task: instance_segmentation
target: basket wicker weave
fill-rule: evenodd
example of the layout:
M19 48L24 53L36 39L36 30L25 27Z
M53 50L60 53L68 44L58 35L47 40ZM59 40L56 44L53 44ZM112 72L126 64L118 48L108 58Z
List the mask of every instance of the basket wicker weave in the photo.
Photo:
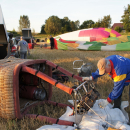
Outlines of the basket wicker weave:
M50 76L51 76L51 70L52 70L50 66L46 65L46 60L36 60L22 59L10 57L7 59L0 60L0 117L5 118L12 119L17 118L19 119L23 117L22 113L20 111L19 93L19 74L23 65L29 66L35 64L43 64L47 67L44 68L46 68L44 73ZM52 86L48 83L44 81L46 92L47 90L47 95L49 99L51 98L52 90Z

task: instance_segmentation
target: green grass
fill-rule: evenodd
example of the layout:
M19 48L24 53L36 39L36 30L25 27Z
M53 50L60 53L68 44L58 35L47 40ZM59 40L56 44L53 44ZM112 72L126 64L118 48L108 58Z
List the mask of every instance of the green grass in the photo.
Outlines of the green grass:
M130 32L124 32L126 33L121 32L120 34L122 35L126 35L130 36Z

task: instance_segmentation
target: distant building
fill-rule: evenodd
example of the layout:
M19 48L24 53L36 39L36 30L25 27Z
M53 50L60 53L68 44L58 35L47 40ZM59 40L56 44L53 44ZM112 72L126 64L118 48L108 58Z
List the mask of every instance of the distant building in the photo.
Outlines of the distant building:
M114 30L116 29L114 28L118 26L119 28L120 26L122 30L124 30L123 25L123 23L114 23L112 27L110 28Z

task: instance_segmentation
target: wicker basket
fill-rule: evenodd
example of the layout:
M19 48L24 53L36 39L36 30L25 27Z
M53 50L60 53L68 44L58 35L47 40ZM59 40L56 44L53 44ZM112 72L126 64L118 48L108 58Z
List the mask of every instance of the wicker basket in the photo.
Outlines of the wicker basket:
M50 66L46 65L46 60L37 60L21 59L10 57L7 59L0 60L0 117L5 118L12 119L17 118L19 119L23 117L23 115L20 111L20 106L19 89L19 75L21 72L21 67L25 65L33 68L35 64L43 64L45 68L44 73L47 75L52 76L52 70ZM46 81L42 81L44 82L44 86L46 90L47 94L47 98L50 99L52 95L52 85L46 82Z

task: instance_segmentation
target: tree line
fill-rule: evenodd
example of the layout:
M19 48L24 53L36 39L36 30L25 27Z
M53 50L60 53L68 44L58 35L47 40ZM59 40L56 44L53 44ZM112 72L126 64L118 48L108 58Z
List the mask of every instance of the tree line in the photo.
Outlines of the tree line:
M67 17L65 17L61 19L57 16L53 16L55 15L51 16L46 20L45 21L45 25L44 23L41 27L41 29L40 33L43 34L52 34L57 35L55 34L60 34L73 31L80 29L93 28L102 27L107 28L111 28L111 24L112 20L111 16L109 15L104 16L102 19L98 19L97 23L92 20L88 20L84 21L80 26L80 22L79 20L73 21L72 21ZM124 13L121 17L120 23L121 21L123 24L124 29L128 32L130 32L130 6L129 3L127 7L125 7ZM28 16L26 15L22 15L24 16L20 16L19 25L19 32L23 31L22 30L22 28L30 28L30 21ZM115 30L119 32L120 31L120 27L116 27L116 29ZM35 33L35 31L33 28L33 33Z
M109 14L108 16L103 16L105 17L97 22L91 21L93 20L88 20L84 21L80 26L80 24L79 20L75 21L71 21L68 17L63 17L65 18L61 19L56 16L52 16L48 18L45 22L46 23L42 25L41 29L41 33L44 34L60 34L73 31L80 29L90 28L97 27L110 27L111 22L111 18Z

